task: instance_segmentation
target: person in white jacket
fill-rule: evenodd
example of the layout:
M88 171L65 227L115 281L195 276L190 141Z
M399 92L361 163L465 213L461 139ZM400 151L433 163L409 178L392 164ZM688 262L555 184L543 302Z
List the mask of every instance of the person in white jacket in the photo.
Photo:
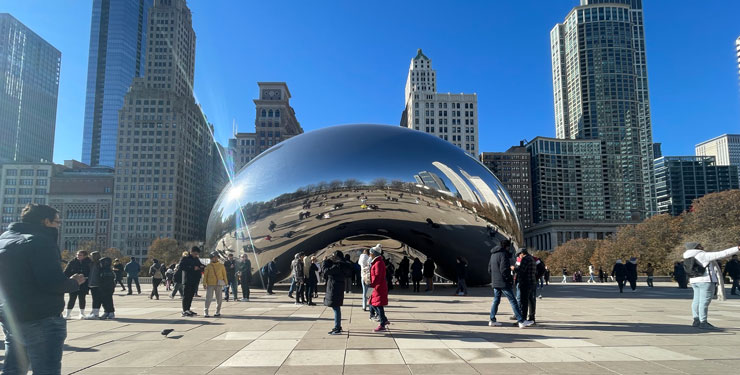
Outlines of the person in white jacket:
M361 268L361 272L362 296L362 303L363 311L367 311L368 307L368 300L367 291L369 287L370 281L370 270L371 262L369 254L370 250L365 248L360 256L358 262ZM376 247L380 248L379 243Z
M722 275L717 260L732 256L740 251L740 247L734 247L722 251L706 252L700 243L690 242L685 244L686 250L683 254L686 263L692 257L705 269L703 274L698 276L690 277L689 281L693 290L693 298L692 307L693 321L692 326L707 329L711 329L715 327L707 322L708 307L713 297L715 289L715 283L719 283L718 298L724 301L724 285Z

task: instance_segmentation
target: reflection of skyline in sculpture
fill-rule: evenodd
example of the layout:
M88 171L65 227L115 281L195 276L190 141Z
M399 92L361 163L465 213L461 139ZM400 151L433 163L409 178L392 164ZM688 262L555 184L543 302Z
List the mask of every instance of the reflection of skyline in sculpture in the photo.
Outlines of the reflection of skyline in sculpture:
M517 245L521 244L521 229L516 218L505 207L513 206L501 184L486 167L449 143L424 133L399 127L371 125L346 125L319 129L287 140L261 154L244 167L220 196L209 218L206 250L242 251L246 245L255 274L259 266L276 259L279 271L278 278L287 277L293 255L300 252L310 255L320 253L333 243L356 236L382 236L399 242L433 259L441 276L454 280L456 256L464 256L470 263L468 283L472 286L490 282L486 269L491 248L504 239L512 239Z
M419 174L414 176L414 177L419 184L445 192L451 191L447 187L442 179L436 174L432 172L426 171L420 171Z
M449 167L443 163L435 160L432 164L436 167L448 178L455 188L460 198L469 202L474 203L481 203L476 196L464 180L453 170Z

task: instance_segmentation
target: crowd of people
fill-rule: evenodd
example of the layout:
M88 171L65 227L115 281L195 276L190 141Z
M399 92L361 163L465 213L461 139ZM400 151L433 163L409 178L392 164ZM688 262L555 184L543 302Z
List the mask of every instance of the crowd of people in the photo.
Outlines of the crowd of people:
M30 367L38 374L60 374L62 350L67 333L66 319L71 318L73 308L78 305L81 319L115 319L113 296L117 284L125 291L122 279L126 271L129 295L134 284L141 294L138 278L141 268L136 258L124 265L97 252L79 251L63 270L57 240L61 220L56 209L46 205L30 204L22 210L20 223L12 223L0 237L0 321L5 337L4 373L26 373ZM414 283L414 291L418 293L420 280L426 278L428 292L434 289L434 264L430 257L423 265L417 257L412 262L405 256L397 269L384 254L380 244L363 251L356 263L338 249L319 263L317 258L298 254L293 261L291 293L295 293L296 303L313 306L319 280L325 281L326 287L323 304L334 311L334 327L327 333L334 335L343 334L341 308L357 277L362 287L363 311L369 311L369 319L379 322L374 331L384 331L391 324L384 309L389 304L388 293L395 281L399 287L409 288L408 279ZM210 253L208 263L200 260L201 249L194 245L177 263L168 267L155 260L149 268L153 289L149 297L158 300L158 286L164 281L172 299L179 292L182 298L182 316L197 316L192 310L193 299L201 282L205 291L204 317L210 316L212 301L216 301L214 316L220 316L223 298L249 302L251 266L246 254L239 261L229 254L222 263L222 255L215 251ZM542 260L530 254L526 248L514 249L510 241L504 240L492 249L488 269L494 294L488 324L493 327L504 325L496 319L501 297L507 297L513 312L512 318L521 329L536 325L536 291L549 281L549 270ZM708 322L708 306L715 295L724 300L724 276L733 277L732 295L737 293L740 267L737 257L740 246L708 253L699 243L686 243L682 266L676 265L674 276L682 287L681 277L687 278L693 290L691 309L694 327L705 329L715 328ZM612 273L621 291L627 283L634 291L637 272L637 259L632 258L627 262L616 261ZM274 294L272 289L278 275L276 263L274 259L260 269L268 294ZM457 258L457 296L467 293L465 279L468 265L464 258ZM87 315L85 311L87 293L92 295L92 311ZM643 271L648 275L648 285L652 287L652 264ZM242 288L242 299L236 299L239 284ZM723 270L719 261L730 257ZM65 294L69 295L65 310Z

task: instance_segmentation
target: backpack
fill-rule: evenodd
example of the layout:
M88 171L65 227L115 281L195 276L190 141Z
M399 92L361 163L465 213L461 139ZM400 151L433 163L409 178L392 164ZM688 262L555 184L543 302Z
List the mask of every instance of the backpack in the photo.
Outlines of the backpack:
M684 260L683 263L685 272L689 278L700 277L704 275L707 267L702 266L700 262L693 257Z

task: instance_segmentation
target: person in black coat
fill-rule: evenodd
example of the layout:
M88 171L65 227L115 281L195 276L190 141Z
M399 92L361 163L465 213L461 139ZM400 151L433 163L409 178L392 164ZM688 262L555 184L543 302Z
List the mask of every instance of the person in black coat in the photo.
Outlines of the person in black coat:
M197 313L193 312L191 309L192 300L196 293L204 266L199 259L200 250L197 246L193 246L190 251L190 253L187 257L183 257L180 262L179 267L183 275L183 282L184 286L183 290L182 311L182 316L189 317L197 315Z
M624 264L623 264L621 259L618 259L615 264L612 271L611 276L614 277L618 284L620 294L624 292L623 291L626 277L626 269Z
M324 306L331 307L334 311L334 328L328 333L331 335L337 335L343 332L341 324L341 308L344 298L344 284L346 275L351 271L350 265L344 259L342 252L338 250L332 256L324 261L322 268L326 282L326 290L324 300Z
M425 262L424 261L423 275L426 280L427 287L424 292L433 291L434 289L433 280L435 269L435 265L433 259L429 256Z
M491 249L491 256L489 261L488 270L491 276L491 283L494 293L494 297L490 315L489 326L501 326L503 323L496 321L496 316L502 295L508 299L515 317L521 329L533 324L531 321L525 321L514 295L513 286L513 280L510 249L511 243L507 240L503 240L501 244Z
M237 293L237 283L238 281L236 277L237 267L237 263L234 257L231 253L227 255L227 260L223 263L226 271L227 277L227 285L223 287L225 294L225 299L228 303L229 299L229 287L233 295L233 300L236 301L238 300Z
M634 293L636 290L636 284L638 275L637 264L637 259L633 256L625 265L626 274L626 278L629 283L632 290Z
M79 250L76 255L76 258L70 261L67 265L64 271L65 276L70 277L75 274L82 274L86 277L89 277L90 273L90 267L91 261L88 252L84 250ZM65 319L71 319L71 312L75 305L76 298L79 300L79 306L80 314L79 319L85 319L86 297L89 291L88 282L86 281L82 284L80 284L78 291L69 293L69 298L65 315Z
M313 301L314 296L317 289L318 283L318 276L317 274L319 270L317 263L317 258L312 255L309 269L309 273L307 283L308 288L306 293L307 301L309 306L314 306L316 305Z
M684 267L683 262L676 262L674 265L674 270L673 274L674 280L678 283L678 287L682 289L688 289L687 283L688 284L687 276Z
M262 267L261 273L264 278L265 282L266 292L271 295L274 294L273 289L274 284L276 280L277 274L277 266L274 258Z
M413 292L420 292L420 282L423 277L423 271L422 273L423 266L421 262L417 256L414 260L411 266L411 276L413 284Z
M399 286L408 289L409 287L409 279L410 261L407 256L403 256L402 260L400 261L398 270L399 274Z
M466 281L468 264L466 260L463 257L459 256L456 259L456 272L458 287L455 293L457 295L467 295Z
M242 302L249 302L250 292L249 285L251 281L252 274L251 267L251 262L248 257L249 256L245 253L241 255L241 260L238 264L238 275L242 290Z
M0 237L0 293L3 297L0 301L0 325L4 331L5 349L2 373L7 374L26 374L30 365L34 374L60 374L64 342L67 335L67 324L61 314L65 306L63 294L76 291L86 278L80 273L67 278L60 267L61 262L60 251L57 245L58 237L58 230L61 220L56 209L45 205L29 204L21 211L21 222L10 224L8 228Z
M120 284L121 288L122 286L122 291L126 291L126 289L123 283L124 271L124 266L117 257L113 262L112 268L115 276L115 284L118 285Z

